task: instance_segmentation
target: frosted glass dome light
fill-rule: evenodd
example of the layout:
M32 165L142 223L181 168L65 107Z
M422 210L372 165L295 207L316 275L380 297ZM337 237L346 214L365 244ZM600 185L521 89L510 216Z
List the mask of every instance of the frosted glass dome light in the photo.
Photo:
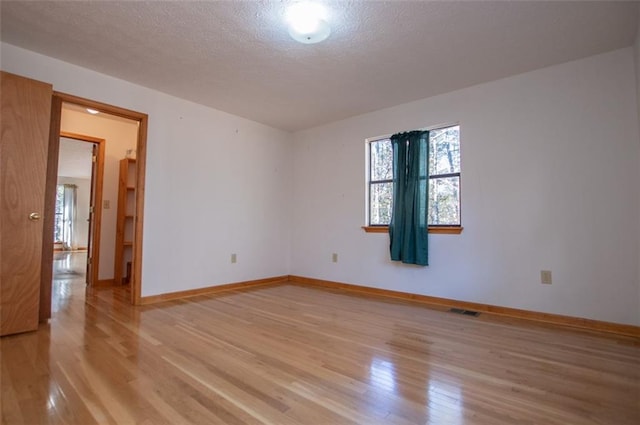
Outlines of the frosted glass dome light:
M327 21L327 12L322 4L304 1L295 3L288 7L286 13L286 20L289 25L289 33L294 40L306 44L311 44L320 42L324 40L330 35L331 29Z

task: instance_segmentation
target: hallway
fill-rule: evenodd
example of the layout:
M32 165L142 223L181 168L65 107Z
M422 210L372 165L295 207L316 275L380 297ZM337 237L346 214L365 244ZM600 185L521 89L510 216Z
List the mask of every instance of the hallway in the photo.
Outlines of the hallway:
M52 313L54 314L68 306L72 298L77 297L84 297L84 291L86 287L86 265L87 251L59 251L54 253L53 266L52 299Z

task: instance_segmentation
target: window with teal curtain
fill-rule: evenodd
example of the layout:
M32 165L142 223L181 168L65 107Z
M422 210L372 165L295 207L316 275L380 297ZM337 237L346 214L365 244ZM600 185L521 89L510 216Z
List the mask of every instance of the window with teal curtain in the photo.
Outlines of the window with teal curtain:
M428 187L429 178L428 167L429 145L429 131L412 131L410 132L394 134L391 138L393 153L393 203L391 220L389 224L390 246L390 256L393 261L400 261L404 263L428 266L428 238L427 225Z

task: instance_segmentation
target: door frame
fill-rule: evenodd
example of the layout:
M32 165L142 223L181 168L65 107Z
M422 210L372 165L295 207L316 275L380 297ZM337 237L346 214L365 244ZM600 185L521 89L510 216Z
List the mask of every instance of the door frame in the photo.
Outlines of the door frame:
M99 280L98 272L99 270L100 248L102 216L102 208L104 173L105 143L105 139L70 132L60 131L60 137L96 144L98 146L95 164L95 170L91 177L91 186L93 205L93 212L90 212L90 221L91 219L88 246L88 260L91 259L91 276L87 276L87 282L89 285L98 286Z
M146 158L148 115L143 113L119 107L61 92L53 91L48 159L45 214L44 231L44 236L47 237L53 233L53 214L55 210L55 196L62 108L62 103L68 103L133 120L138 122L138 133L136 147L137 158L136 179L136 216L134 226L134 237L132 273L132 279L130 287L130 300L132 305L141 305L141 282L143 242L143 228ZM51 315L51 291L53 256L53 244L43 244L41 294L40 315L41 321L46 321Z

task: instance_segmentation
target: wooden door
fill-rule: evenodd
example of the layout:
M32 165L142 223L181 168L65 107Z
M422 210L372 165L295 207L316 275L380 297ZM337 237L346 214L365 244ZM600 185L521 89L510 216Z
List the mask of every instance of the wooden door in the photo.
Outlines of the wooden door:
M92 144L92 162L91 177L90 200L88 226L87 256L86 265L86 278L85 280L88 285L92 284L93 268L93 260L94 256L93 253L92 236L94 232L95 222L95 215L94 213L97 207L95 201L97 188L96 185L97 181L96 176L96 170L98 151L98 144Z
M51 114L52 86L48 84L7 73L1 71L0 152L0 336L37 329L39 318L42 249L43 245L43 223L49 130Z

